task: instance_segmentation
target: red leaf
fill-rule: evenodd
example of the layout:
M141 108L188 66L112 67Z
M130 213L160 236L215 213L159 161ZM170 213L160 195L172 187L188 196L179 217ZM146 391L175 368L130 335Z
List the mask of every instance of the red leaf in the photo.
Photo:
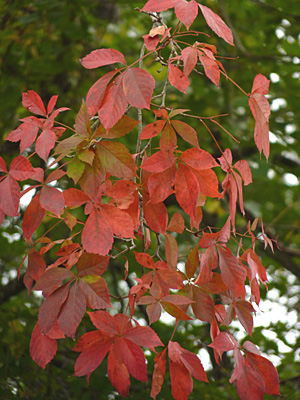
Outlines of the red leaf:
M152 123L149 124L145 126L140 136L140 140L146 139L150 139L160 134L166 122L164 121L166 120L157 120L156 122Z
M238 171L241 175L244 182L244 185L248 185L248 184L252 183L252 177L251 170L247 161L245 160L239 160L234 164L234 168L238 170Z
M95 309L103 309L111 306L109 294L106 282L103 278L97 275L88 275L81 278L83 279L79 281L79 286L84 295L86 299L86 304L88 308Z
M144 215L147 223L151 229L157 232L164 233L165 233L167 224L168 215L166 206L162 202L153 204L148 202L148 203L144 205Z
M161 305L157 302L154 303L147 306L146 310L149 320L149 325L150 325L155 322L158 321L161 315ZM139 304L141 304L140 301ZM150 295L149 297L151 297Z
M20 153L24 152L28 147L32 145L36 138L39 130L39 127L32 124L32 123L28 122L24 122L15 130L11 131L6 140L13 141L11 142L16 142L20 140Z
M40 156L38 157L42 158L46 163L50 152L53 148L55 146L56 138L55 132L52 130L43 130L41 134L38 138L36 142L36 153Z
M192 170L188 167L180 163L179 162L178 167L176 174L175 185L175 190L176 198L179 204L187 214L191 216L191 218L195 218L195 213L199 191L199 187L198 182Z
M69 270L65 268L60 267L56 268L49 269L40 277L36 283L34 290L42 290L44 296L47 297L57 289L63 280L74 277L73 273Z
M254 309L250 302L244 300L240 300L235 303L234 306L237 316L240 322L246 331L250 336L252 336L253 326L253 317L251 313L256 311Z
M121 73L110 83L106 90L103 98L102 105L98 112L99 118L104 127L108 130L114 126L119 120L122 116L126 110L128 103L123 90L123 81L124 73Z
M36 250L32 250L34 251L29 252L28 259L28 267L26 273L24 277L24 283L29 293L30 290L32 286L34 280L36 281L42 276L46 269L46 264L42 256Z
M230 351L234 349L234 348L239 346L237 342L232 335L226 332L220 332L218 335L209 346L222 352L221 353L225 352L223 351Z
M165 301L161 301L161 304L164 310L169 314L178 320L184 320L182 321L191 320L193 319L187 315L181 308L170 302Z
M186 48L182 50L181 54L184 65L183 73L187 76L192 72L195 67L197 63L198 55L198 51L196 48L192 47L186 47Z
M27 94L26 92L22 93L22 102L23 106L33 113L44 116L46 116L46 111L43 103L40 97L36 92L32 90L28 90Z
M159 12L167 10L167 9L175 6L176 0L160 0L159 2L156 0L149 0L144 6L142 9L142 11L150 11Z
M199 51L199 59L202 64L204 68L205 75L217 86L219 86L220 72L219 67L217 62L214 58L213 56L209 57L204 52L204 54ZM209 49L208 51L207 49L207 53L210 53Z
M219 182L216 173L211 169L205 169L203 170L193 170L194 173L199 185L200 193L205 196L214 197L221 197L221 195L218 191Z
M197 148L192 148L183 152L180 157L180 160L189 166L197 170L205 170L211 168L219 166L211 154L204 150Z
M173 153L177 146L177 139L176 134L171 124L167 123L164 128L161 134L160 143L160 148L162 152L166 153L173 154Z
M224 282L228 287L234 293L235 297L240 297L243 299L245 296L245 289L244 282L246 278L246 271L244 267L239 264L236 258L227 247L223 248L224 247L218 247L219 257L219 263L221 271L222 278Z
M53 95L50 99L47 106L47 115L48 115L52 112L54 107L55 107L58 97L58 95Z
M142 346L148 348L153 351L155 351L155 347L159 346L163 346L163 344L160 339L156 333L152 328L148 327L141 326L137 326L128 330L127 331L124 336L124 337L133 342L139 346Z
M49 174L45 181L46 184L48 184L56 180L57 180L66 175L66 172L61 169L57 169L55 170ZM33 179L32 176L31 179Z
M133 158L126 147L121 143L106 141L101 141L97 146L97 154L101 162L103 169L107 172L116 177L121 178L129 179L135 176L136 166Z
M151 37L148 33L147 35L143 35L144 43L146 48L150 51L151 51L155 50L160 40L160 38L158 34L153 37Z
M174 155L165 152L163 153L162 151L158 151L150 157L144 161L141 167L141 168L147 170L145 171L157 173L165 171L173 165L175 161Z
M85 68L90 69L99 68L97 67L113 64L118 62L123 64L126 65L126 61L123 54L117 50L113 49L98 49L93 51L86 56L81 60L81 63Z
M77 328L81 321L85 312L86 306L86 300L84 295L77 281L71 287L69 291L68 296L66 300L63 304L58 317L58 321L61 328L64 333L68 336L74 338Z
M188 78L180 69L176 67L171 64L169 64L169 72L168 77L170 84L179 90L184 93L186 93L187 87L188 87L190 83Z
M114 70L109 72L103 76L92 85L87 94L86 100L86 104L89 114L91 117L95 115L98 111L99 110L108 84L113 77L118 71L119 70Z
M101 363L105 357L109 350L112 344L113 339L109 338L105 338L101 332L97 331L93 331L85 334L79 339L74 349L76 351L82 351L76 361L74 375L77 376L82 376L87 375L87 379L88 381L91 374Z
M264 357L249 351L246 351L245 354L247 360L251 366L260 376L264 382L264 393L271 395L280 395L279 390L279 380L277 371L273 364L268 360Z
M3 179L0 183L0 208L6 215L11 216L18 216L19 201L21 193L19 185L9 174L7 177Z
M269 86L270 80L268 80L265 76L261 74L257 74L254 79L252 88L251 93L251 94L258 93L264 94L268 94L269 90Z
M116 338L115 345L121 353L122 358L127 368L129 373L136 379L143 382L147 382L147 367L144 353L142 349L132 341L125 338Z
M107 220L97 209L93 208L93 209L85 224L82 234L82 244L85 250L90 253L94 253L105 256L109 252L112 247L113 241L113 233L111 228Z
M132 219L129 214L112 205L102 205L101 211L105 216L110 225L113 232L116 236L127 238L134 238L134 225Z
M269 139L269 121L270 109L269 102L263 94L257 92L249 97L249 105L256 122L255 123L254 139L257 147L259 151L265 154L267 160L269 156L269 146L270 148Z
M129 388L130 384L129 373L122 359L118 347L117 350L114 344L113 344L110 349L108 357L107 366L108 376L111 382L121 396L127 397L129 393Z
M40 200L40 193L38 193L31 201L27 207L24 216L22 226L23 233L26 240L29 240L31 236L35 231L41 223L43 219L45 214L45 210L41 207Z
M192 286L193 293L193 297L194 303L192 303L192 308L195 315L199 320L203 321L207 321L210 323L212 323L215 317L215 308L214 303L212 299L209 294L206 293L202 290L196 286Z
M180 0L175 2L175 12L178 19L180 21L186 26L187 30L189 30L189 26L190 27L197 16L198 12L198 6L196 1L192 0L188 2L184 0Z
M141 265L146 268L154 269L155 268L153 259L149 254L145 253L139 253L134 251L135 257L137 262Z
M37 323L33 330L30 343L30 354L32 358L38 365L44 369L47 364L52 360L56 353L57 349L57 343L55 339L51 339L42 333Z
M38 323L42 332L46 334L53 325L56 321L63 303L66 301L68 295L69 289L69 281L68 283L60 287L48 296L42 305L39 311ZM39 283L45 274L39 279L38 283Z
M176 120L172 120L171 123L177 134L178 133L182 138L182 139L196 147L199 147L199 145L196 131L189 125L182 121Z
M65 202L63 193L57 189L53 187L48 186L44 186L41 191L40 200L41 207L59 216L61 215L64 209Z
M197 355L189 351L184 349L176 342L169 341L168 347L168 351L170 362L170 373L172 390L172 394L175 400L187 400L187 399L193 388L193 382L191 376L192 375L197 379L203 381L208 381L204 370L200 360Z
M75 188L66 189L63 193L66 207L77 207L86 203L90 201L90 199L85 193L78 189Z
M199 4L199 6L204 17L206 21L209 26L218 36L222 38L228 43L231 45L234 45L233 41L233 37L231 29L227 26L223 20L209 8L203 5Z
M166 366L166 349L156 355L154 361L154 370L152 378L152 383L151 392L150 396L155 400L156 400L156 396L160 393L164 378Z
M145 108L150 109L150 104L152 95L155 85L155 80L151 74L144 70L140 68L130 68L124 73L123 84L123 90L129 104L135 107L140 109Z
M34 173L35 172L31 164L28 160L28 159L22 156L17 156L19 157L14 158L11 163L10 165L10 169L9 173L12 178L16 180L22 181L27 179L31 177Z
M117 181L113 186L106 191L106 195L110 196L115 199L121 199L130 195L135 191L138 186L136 183L131 180L127 180L124 179Z
M93 136L95 137L99 136L104 138L109 139L119 138L126 135L133 130L135 126L140 122L138 121L137 121L124 115L121 118L109 131L105 130L103 126L101 125L98 127Z
M218 267L218 260L216 248L215 246L210 246L206 251L201 257L200 264L200 271L199 275L195 281L195 284L199 285L203 285L205 283L209 282L212 278L213 274L212 270Z
M175 182L176 168L174 163L171 167L164 171L159 173L155 173L151 174L148 180L148 187L150 198L151 203L158 203L164 201L168 197L174 192L173 187Z
M242 369L238 378L235 382L237 390L238 395L241 400L249 400L249 394L251 394L251 400L262 400L264 396L264 382L261 376L252 368L247 360L245 360L244 363L243 369Z

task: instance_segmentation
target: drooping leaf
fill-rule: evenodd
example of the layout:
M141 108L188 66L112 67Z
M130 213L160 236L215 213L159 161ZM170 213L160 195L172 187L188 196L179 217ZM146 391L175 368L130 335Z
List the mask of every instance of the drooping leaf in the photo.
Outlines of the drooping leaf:
M42 207L40 203L40 193L33 197L33 198L27 207L25 211L24 217L23 219L22 228L24 235L25 239L29 240L31 236L35 231L41 223L43 219L45 214L45 210Z
M190 82L188 78L178 67L174 66L171 64L169 64L169 72L168 77L170 84L179 90L184 93L186 93L187 87L189 86Z
M19 216L18 211L19 203L21 192L19 185L9 174L7 177L3 179L0 183L0 208L5 215L12 216Z
M178 202L185 212L193 218L195 217L195 213L199 191L199 187L198 182L193 172L190 168L180 162L176 173L175 184L175 190L176 198Z
M47 364L52 360L56 353L57 349L57 343L55 339L52 339L42 333L40 329L38 324L36 324L32 333L30 344L30 354L32 358L38 365L44 369Z
M43 130L41 134L38 138L36 142L36 151L39 156L40 156L46 163L50 152L53 148L55 146L56 138L55 132L52 130Z
M189 30L189 26L190 27L197 16L198 12L198 5L196 1L194 0L189 1L181 0L175 2L175 12L178 19L180 21L186 26L187 30Z
M97 67L113 64L118 62L123 64L126 65L126 61L123 54L117 50L113 49L98 49L93 51L86 56L81 60L81 64L86 68L88 69L99 68Z
M173 187L175 182L176 168L174 163L171 167L162 172L156 173L151 174L148 180L148 187L150 198L151 203L158 203L164 201L168 197L174 192Z
M231 45L234 45L232 32L231 30L220 17L209 8L201 4L199 4L199 6L204 17L206 21L209 26L217 35L225 40L225 41Z
M182 50L181 55L183 60L184 66L183 73L187 76L192 72L195 67L197 63L198 55L198 51L196 48L192 47L186 47L186 48Z
M151 394L149 395L155 400L156 400L156 396L160 393L162 385L164 380L166 365L166 349L164 349L164 350L156 355L154 361L154 370L152 380Z
M231 289L236 297L240 297L244 300L245 293L245 289L244 282L246 278L246 272L245 268L238 263L237 259L226 246L226 249L220 246L218 247L219 257L219 263L223 279L225 284Z

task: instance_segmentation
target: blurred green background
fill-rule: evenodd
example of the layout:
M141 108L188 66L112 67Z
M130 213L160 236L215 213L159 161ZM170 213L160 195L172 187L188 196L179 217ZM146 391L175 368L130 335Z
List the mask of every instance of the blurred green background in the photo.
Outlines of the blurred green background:
M299 127L300 123L300 2L295 0L242 0L209 0L202 3L217 12L233 30L236 47L231 47L211 32L200 13L191 29L208 33L211 37L202 36L196 40L216 44L219 52L224 58L222 62L227 72L246 92L250 92L255 74L262 73L271 80L269 99L272 111L270 122L271 155L268 163L260 157L253 140L254 122L247 104L247 98L222 76L220 88L215 87L205 76L191 75L191 85L185 96L172 87L167 90L167 106L190 109L193 114L204 116L228 113L229 117L219 120L241 143L236 143L214 124L209 125L222 148L231 147L235 160L245 158L251 165L254 184L246 187L244 192L246 220L237 215L237 229L243 231L248 221L257 216L263 217L265 229L271 238L278 237L281 250L273 253L258 246L258 250L269 276L269 292L263 291L263 311L274 310L271 314L263 313L264 326L255 326L253 340L278 368L283 398L293 400L300 399L300 330L299 315L300 307L299 290L300 268L300 193L299 189L300 159ZM93 49L105 47L115 48L124 53L129 62L137 59L143 42L141 37L151 29L152 23L149 17L134 10L135 6L141 8L145 1L113 0L109 1L99 0L17 0L0 1L0 154L8 162L18 154L18 145L4 140L10 131L18 127L18 119L30 115L21 105L21 93L29 89L37 91L45 102L54 94L59 94L58 106L73 109L59 117L61 121L72 126L82 100L90 87L107 69L85 70L78 61ZM120 397L113 389L106 375L105 363L93 373L88 388L84 379L72 377L76 354L72 350L74 343L70 338L60 342L58 355L43 371L29 357L29 344L31 332L36 321L41 299L32 294L28 295L21 281L16 280L16 273L27 247L21 238L21 219L11 218L4 221L0 235L0 399L116 399ZM221 367L213 364L208 374L211 381L209 385L195 381L190 399L238 399L235 388L227 382L232 372L232 360L226 356ZM186 323L174 336L182 346L193 351L202 350L208 355L209 333L207 325ZM210 201L204 213L204 223L216 227L227 218L226 204ZM107 277L112 293L121 294L127 287L117 283L124 275L123 266L116 264ZM194 124L202 148L219 157L219 151L202 126ZM146 385L132 379L130 397L134 399L149 398L151 381ZM165 79L166 71L156 72L161 67L150 58L144 64L157 80L158 90ZM158 322L153 326L165 344L169 338L172 326ZM159 400L171 399L170 382L167 375ZM175 26L175 17L171 11L163 14L168 26ZM78 331L78 336L92 328L87 318ZM126 137L127 144L134 153L135 143ZM149 374L153 369L153 357L149 355ZM145 112L145 120L151 122L151 112ZM181 246L188 246L187 239L183 236ZM63 237L65 231L58 231L58 236Z

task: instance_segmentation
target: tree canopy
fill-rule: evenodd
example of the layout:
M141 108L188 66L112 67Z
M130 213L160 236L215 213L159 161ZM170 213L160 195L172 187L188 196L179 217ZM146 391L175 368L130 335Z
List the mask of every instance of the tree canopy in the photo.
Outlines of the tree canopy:
M222 148L231 147L235 159L249 160L255 185L245 187L245 219L237 214L236 229L244 232L248 219L252 223L257 215L264 220L263 230L273 239L278 238L279 250L261 250L262 263L267 268L269 292L263 290L262 297L282 306L288 318L271 322L267 328L254 327L253 338L265 355L277 363L281 385L281 394L291 399L299 397L299 302L298 298L300 270L299 234L300 216L299 191L300 149L296 134L299 129L300 84L299 65L299 34L297 28L300 18L300 6L297 1L287 0L284 5L279 1L220 1L205 3L221 16L233 32L236 47L231 47L213 35L210 40L224 57L221 61L230 77L249 93L254 75L262 73L271 80L269 95L271 106L270 128L271 150L268 163L258 153L253 140L254 121L248 110L247 99L224 77L219 88L196 75L191 77L191 87L184 95L171 87L166 91L174 107L192 110L190 114L213 115L229 114L222 124L240 143L234 142L216 123L209 126ZM133 8L142 8L145 2L118 0L110 2L23 1L21 7L14 2L2 3L1 31L2 45L0 52L1 73L0 90L2 101L0 124L1 136L0 152L7 164L17 155L18 145L4 140L10 132L18 126L18 119L29 115L21 106L21 93L31 89L37 91L46 103L53 94L59 94L58 106L71 106L73 111L58 118L64 123L71 125L91 84L101 77L98 70L85 70L78 61L95 48L114 48L125 54L129 64L138 57L143 43L142 38L152 28L152 21ZM21 217L7 219L1 227L0 244L0 307L1 345L0 384L6 398L35 398L45 396L52 398L93 398L100 393L105 398L119 398L107 380L104 364L91 376L89 388L84 380L72 376L76 354L72 350L72 340L68 339L61 345L57 358L43 371L29 358L29 343L41 299L32 293L28 295L22 281L17 279L16 272L27 249L26 243L21 240ZM227 383L233 366L226 354L220 367L215 364L209 344L208 326L188 324L177 331L175 337L185 349L193 350L195 346L208 352L212 366L208 374L212 383L207 389L206 398L237 399L236 390ZM223 226L228 215L224 211L224 203L207 202L202 219L207 226ZM124 273L122 264L116 262L108 279L112 292L120 298L132 283L129 276L123 286L118 283ZM147 68L157 81L165 82L166 68L161 69L161 63L147 61ZM217 158L220 154L210 136L202 134L200 147L207 149ZM133 381L130 394L136 399L146 397L142 382ZM173 328L166 323L156 322L160 338L168 337ZM209 34L204 20L196 19L191 29ZM194 390L190 398L198 398L202 387L200 382L194 381ZM160 395L163 400L171 398L169 385L165 384ZM79 331L80 335L94 328L86 316L85 326ZM45 220L39 228L40 237L49 229L49 221ZM131 143L124 137L123 143L134 153L136 143ZM177 209L172 198L166 204L171 211ZM68 234L62 228L57 228L57 238ZM163 16L172 25L172 13L168 11ZM191 246L184 236L180 246ZM47 262L51 264L54 254L49 252ZM147 359L153 370L154 356ZM145 311L141 306L141 317L146 317ZM121 303L119 312L124 311L125 305ZM195 128L197 122L189 121Z

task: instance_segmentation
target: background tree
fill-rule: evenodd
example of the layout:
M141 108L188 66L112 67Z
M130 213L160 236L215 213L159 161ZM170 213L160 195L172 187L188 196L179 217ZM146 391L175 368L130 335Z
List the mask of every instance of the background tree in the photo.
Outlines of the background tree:
M172 89L167 93L178 107L188 108L196 115L201 108L202 115L228 113L232 116L226 121L225 127L242 142L233 149L237 158L252 159L252 171L256 184L246 188L246 215L249 220L259 213L264 217L265 229L273 237L279 234L280 252L264 254L263 265L268 265L269 289L283 299L288 310L297 310L299 306L296 295L299 285L299 212L299 144L295 135L299 127L299 57L297 23L300 13L299 5L294 1L286 2L284 7L278 2L245 1L241 5L238 1L220 2L216 6L207 2L234 30L236 47L231 49L220 41L218 48L221 53L240 59L222 61L229 75L250 93L253 76L259 72L271 77L270 99L272 103L271 136L273 142L269 164L259 158L252 139L253 121L247 110L246 99L232 86L223 81L220 89L208 86L201 77L193 77L192 87L197 87L197 91L190 91L184 96ZM72 104L72 109L77 110L91 83L99 77L97 71L84 71L76 61L95 48L105 47L116 48L135 59L141 48L140 37L149 31L152 22L145 28L146 18L132 11L134 6L142 8L144 2L128 2L123 1L82 4L78 2L24 2L21 8L13 2L2 4L1 35L4 45L1 49L1 98L6 100L1 109L1 129L4 137L18 125L18 119L27 115L21 108L14 112L22 91L33 88L47 100L54 93L60 93L60 105ZM27 398L46 395L64 398L84 397L91 398L101 390L104 396L111 393L111 386L107 384L104 367L91 377L90 387L86 389L84 381L71 377L74 355L67 343L53 365L42 371L28 359L29 337L33 328L40 299L25 293L23 284L16 280L12 271L16 271L26 250L25 244L20 239L20 220L14 218L3 226L1 238L1 321L2 351L1 382L6 397L23 396ZM299 323L296 317L293 321L272 323L269 330L254 329L254 338L266 354L276 356L283 385L281 391L288 398L298 398L297 377L299 373L299 338L297 334ZM225 361L221 368L214 368L210 374L218 379L215 386L211 385L208 395L212 398L236 398L235 389L227 386L231 368ZM187 332L177 332L184 348L189 348L189 338L208 338L198 345L205 348L209 341L205 326L190 327ZM208 225L221 226L225 216L223 207L210 206L203 217ZM15 155L17 147L6 141L1 143L1 152L8 163ZM117 264L111 282L117 295L122 294L122 288L116 285L123 270ZM217 126L212 126L213 132L225 149L230 140ZM157 74L160 64L147 65L154 77L164 81L166 71ZM137 381L131 388L134 398L144 397L143 387ZM201 147L217 152L209 138L205 138ZM207 31L204 22L198 19L193 26L194 30ZM170 328L160 323L160 337L167 336ZM64 117L64 122L72 124L75 113ZM237 229L243 229L246 221L237 219ZM166 385L161 396L169 399L169 389ZM219 382L223 376L226 394ZM285 353L281 351L282 343L288 346ZM47 232L46 224L40 231ZM271 329L276 336L269 337ZM192 396L197 396L197 386Z

